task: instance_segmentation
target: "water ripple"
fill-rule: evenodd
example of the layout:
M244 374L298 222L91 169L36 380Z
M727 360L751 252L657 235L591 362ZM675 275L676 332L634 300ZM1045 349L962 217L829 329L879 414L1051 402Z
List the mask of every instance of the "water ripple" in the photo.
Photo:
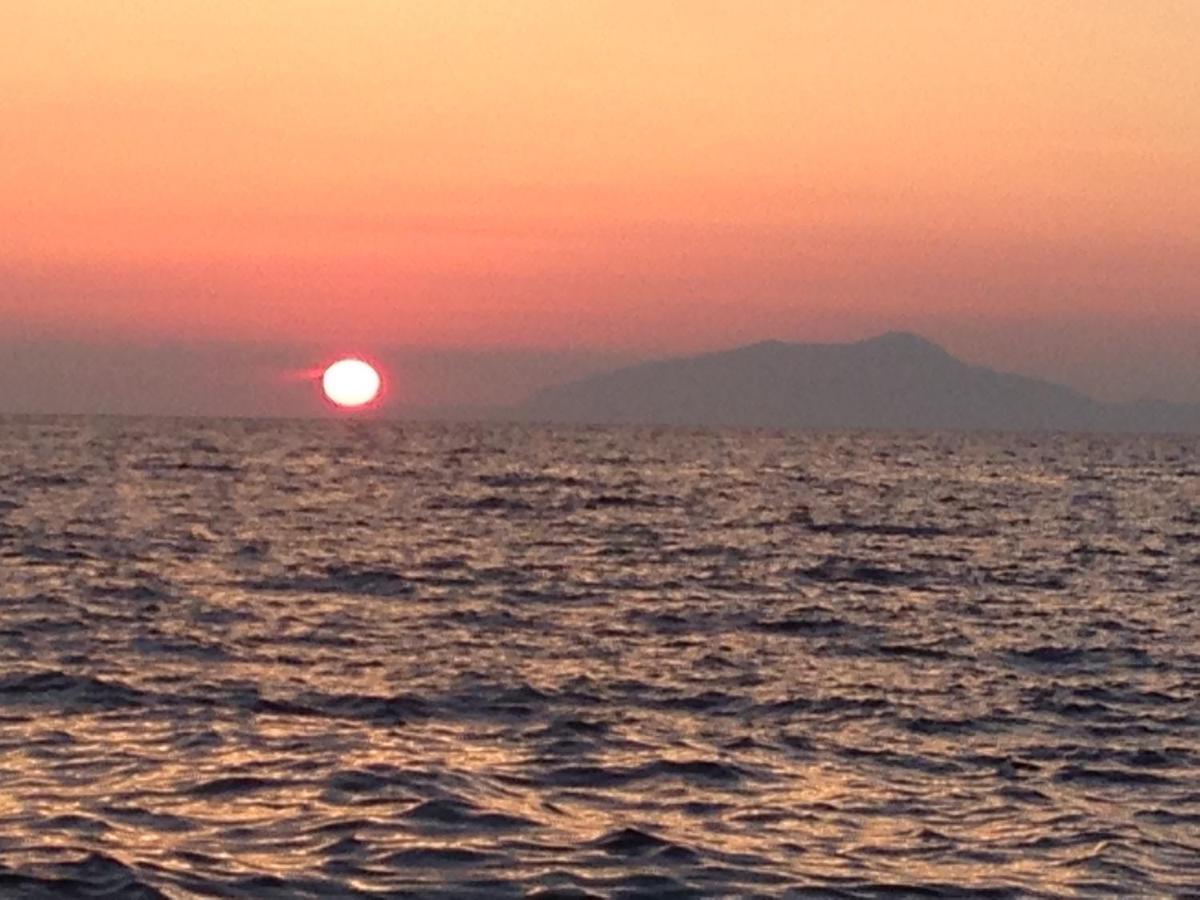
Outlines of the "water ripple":
M654 429L0 418L0 895L18 897L782 897L1182 895L1200 891L1200 609L1193 448L1183 439L1051 436L802 434Z

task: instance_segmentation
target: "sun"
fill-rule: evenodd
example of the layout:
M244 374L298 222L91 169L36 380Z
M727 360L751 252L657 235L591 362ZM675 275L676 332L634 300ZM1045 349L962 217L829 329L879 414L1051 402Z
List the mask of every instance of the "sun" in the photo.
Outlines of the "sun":
M322 377L322 389L327 399L333 404L339 407L349 409L365 407L372 403L379 397L382 386L382 379L379 373L373 366L361 359L355 358L342 358L326 368Z

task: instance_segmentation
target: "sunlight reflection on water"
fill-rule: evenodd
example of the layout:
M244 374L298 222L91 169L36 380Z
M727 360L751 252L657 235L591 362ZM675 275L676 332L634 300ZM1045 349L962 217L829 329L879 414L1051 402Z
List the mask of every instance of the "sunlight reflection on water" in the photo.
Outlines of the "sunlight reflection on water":
M771 895L817 890L869 896L890 888L1172 893L1200 882L1197 573L1200 520L1187 440L1005 436L800 434L323 423L4 419L0 449L0 893L108 891L114 896L424 894L518 896L541 889L610 896Z

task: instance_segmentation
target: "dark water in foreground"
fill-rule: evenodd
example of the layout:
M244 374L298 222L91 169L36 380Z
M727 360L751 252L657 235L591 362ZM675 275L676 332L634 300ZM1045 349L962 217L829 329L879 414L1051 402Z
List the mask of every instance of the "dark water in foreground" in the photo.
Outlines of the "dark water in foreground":
M609 896L614 897L955 895L1183 894L1200 891L1200 467L1188 439L836 435L311 423L0 419L0 896Z

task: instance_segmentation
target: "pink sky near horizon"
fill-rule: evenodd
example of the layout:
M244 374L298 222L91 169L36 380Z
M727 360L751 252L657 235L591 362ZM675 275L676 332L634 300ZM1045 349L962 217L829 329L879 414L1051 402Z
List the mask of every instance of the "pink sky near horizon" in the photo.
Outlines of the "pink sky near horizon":
M570 348L640 354L690 351L767 338L827 341L910 327L990 364L1100 379L1107 355L1124 349L1128 370L1170 363L1164 390L1184 397L1200 371L1200 248L1200 7L1190 2L840 2L533 2L265 0L100 3L44 0L7 11L0 52L0 339L149 343L184 340L499 348Z

